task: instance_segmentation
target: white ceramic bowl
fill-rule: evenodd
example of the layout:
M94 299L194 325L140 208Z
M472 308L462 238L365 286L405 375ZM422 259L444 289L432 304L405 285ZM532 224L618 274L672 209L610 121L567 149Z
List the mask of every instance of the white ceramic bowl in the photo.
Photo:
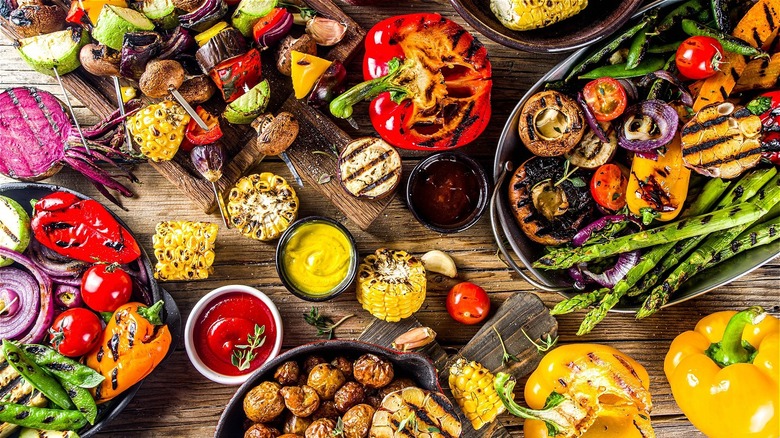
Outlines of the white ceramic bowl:
M194 340L194 329L196 322L200 317L211 305L215 301L223 295L237 292L249 294L261 300L270 309L276 328L276 337L273 341L273 348L266 361L274 359L281 351L283 336L283 328L281 316L276 306L267 295L252 287L241 285L226 285L218 288L210 292L198 301L187 319L184 336L186 352L192 365L205 377L217 383L228 385L239 385L245 382L252 372L237 376L229 376L216 372L205 365L197 353Z

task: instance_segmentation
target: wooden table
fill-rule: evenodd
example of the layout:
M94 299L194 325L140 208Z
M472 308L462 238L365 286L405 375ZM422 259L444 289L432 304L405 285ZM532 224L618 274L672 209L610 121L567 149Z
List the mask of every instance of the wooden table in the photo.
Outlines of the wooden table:
M780 262L776 261L722 288L663 311L647 320L637 321L630 315L612 314L590 334L582 338L574 336L583 313L558 317L560 343L587 342L609 343L638 359L650 372L654 406L653 421L659 437L701 437L676 406L663 373L663 359L671 340L679 333L692 328L701 317L715 311L761 305L777 314L779 310ZM470 281L481 285L489 292L494 308L515 292L537 294L549 307L561 299L557 294L539 292L519 278L499 259L486 216L468 231L455 235L441 235L418 225L401 199L397 198L366 233L345 220L363 255L379 247L405 249L418 255L435 248L451 253L460 268L457 281L438 277L429 282L428 298L416 317L425 325L435 328L443 345L456 347L468 341L478 329L457 324L447 315L444 303L447 290L458 281ZM148 378L132 402L101 436L174 436L211 437L220 414L236 388L211 383L191 367L181 342L170 359ZM230 284L246 284L266 292L280 309L285 323L285 349L316 340L315 331L303 322L302 316L312 305L293 296L284 289L277 276L274 263L275 245L248 240L233 230L220 229L214 273L207 281L163 283L163 287L171 293L185 317L198 299L214 288ZM502 47L482 36L490 54L494 72L493 111L490 127L478 141L463 149L490 170L497 140L508 115L524 92L563 56L529 54ZM145 163L136 172L143 184L134 187L138 197L124 201L129 212L113 208L132 228L149 254L156 222L175 219L220 221L219 217L203 215L196 206ZM342 6L366 29L383 17L401 13L436 11L465 25L446 0L405 0L372 7ZM0 88L31 84L60 96L60 89L53 80L29 69L6 39L0 42ZM357 338L373 317L361 309L352 293L345 293L340 298L319 306L322 312L336 319L353 312L356 316L337 329L338 338ZM308 187L299 192L301 203L300 216L323 214L345 221L336 209ZM93 187L76 172L66 169L48 180L102 199ZM365 103L354 112L363 134L371 134ZM283 163L269 160L260 164L261 169L291 177ZM88 125L97 121L93 114L78 103L77 114L81 122ZM423 155L404 152L406 174ZM506 418L514 436L522 436L520 419ZM360 69L359 60L350 65L350 83L358 82ZM356 136L356 132L343 124L344 129Z

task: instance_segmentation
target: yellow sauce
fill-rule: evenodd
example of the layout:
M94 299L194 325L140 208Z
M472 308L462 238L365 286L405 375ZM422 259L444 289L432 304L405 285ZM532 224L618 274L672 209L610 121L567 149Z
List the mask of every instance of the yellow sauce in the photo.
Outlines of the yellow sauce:
M287 242L284 249L282 261L284 271L289 282L305 294L314 296L327 294L337 287L347 277L351 263L352 247L348 238L341 230L326 222L311 222L302 225L295 230Z

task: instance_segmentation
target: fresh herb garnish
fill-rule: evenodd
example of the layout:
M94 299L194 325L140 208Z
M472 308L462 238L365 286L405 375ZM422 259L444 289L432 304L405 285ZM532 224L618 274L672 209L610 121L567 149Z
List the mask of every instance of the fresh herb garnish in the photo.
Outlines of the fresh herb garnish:
M231 360L232 365L236 366L239 371L243 371L249 369L251 361L255 359L257 355L256 350L265 344L266 337L264 336L265 326L261 326L256 324L254 328L254 333L247 335L247 344L243 345L235 345Z
M337 421L336 428L332 431L331 436L336 437L341 437L345 436L344 427L344 425L341 417L339 417Z
M410 430L415 431L417 430L417 419L414 411L411 411L409 415L400 421L397 428L397 431L403 431L408 425L410 428Z
M503 352L502 364L506 365L508 362L512 361L517 362L521 361L514 355L508 352L502 337L494 325L493 329L497 336L502 348Z
M302 314L306 323L316 328L317 330L317 336L324 336L329 340L333 338L334 334L334 329L336 328L348 319L354 316L352 313L344 317L334 324L332 319L319 313L319 309L313 306L308 314Z
M521 328L521 331L528 340L535 346L537 350L540 354L546 352L555 347L558 341L559 337L552 338L550 334L546 334L546 340L544 336L537 342L531 339L524 329Z

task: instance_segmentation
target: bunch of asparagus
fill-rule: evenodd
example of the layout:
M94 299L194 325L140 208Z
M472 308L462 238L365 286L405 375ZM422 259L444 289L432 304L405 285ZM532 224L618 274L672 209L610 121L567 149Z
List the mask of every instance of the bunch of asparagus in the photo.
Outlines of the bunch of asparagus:
M726 260L743 251L772 242L780 237L780 177L775 167L751 171L735 182L713 179L707 182L695 202L688 207L680 220L655 228L576 248L564 248L554 249L534 263L534 267L547 270L568 268L577 264L647 247L641 258L612 289L604 288L576 295L557 304L551 311L555 316L594 306L586 315L577 334L582 335L590 332L623 297L645 297L636 318L644 318L653 314L665 305L671 296L686 281L698 273Z

